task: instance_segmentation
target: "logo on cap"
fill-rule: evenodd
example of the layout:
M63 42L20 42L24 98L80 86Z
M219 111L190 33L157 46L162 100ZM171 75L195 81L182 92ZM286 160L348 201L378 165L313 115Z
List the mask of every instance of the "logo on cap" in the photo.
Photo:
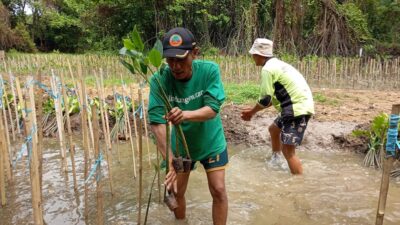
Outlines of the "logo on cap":
M178 47L178 46L182 45L183 41L182 37L178 34L173 34L170 38L169 40L169 44L174 47Z

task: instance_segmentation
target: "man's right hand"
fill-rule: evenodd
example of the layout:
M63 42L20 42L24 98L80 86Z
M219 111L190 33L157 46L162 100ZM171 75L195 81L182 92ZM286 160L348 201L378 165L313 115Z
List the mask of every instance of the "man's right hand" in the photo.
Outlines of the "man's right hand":
M242 110L241 115L242 120L246 121L250 121L253 115L254 115L253 108L246 108Z
M174 193L177 193L177 178L176 171L175 171L171 161L169 164L169 171L165 178L164 184L167 188L167 190L171 191L173 188Z

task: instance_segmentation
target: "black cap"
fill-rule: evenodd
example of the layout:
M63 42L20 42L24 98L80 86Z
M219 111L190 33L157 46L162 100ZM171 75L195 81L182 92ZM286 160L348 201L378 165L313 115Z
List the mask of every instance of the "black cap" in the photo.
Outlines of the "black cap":
M180 27L176 27L167 32L164 36L163 41L163 57L183 58L186 57L190 50L194 48L196 44L194 36L188 29Z

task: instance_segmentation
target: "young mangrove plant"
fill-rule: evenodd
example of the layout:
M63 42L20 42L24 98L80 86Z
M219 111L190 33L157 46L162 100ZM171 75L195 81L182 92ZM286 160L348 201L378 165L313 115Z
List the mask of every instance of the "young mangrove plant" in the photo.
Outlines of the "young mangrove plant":
M369 140L367 153L365 157L363 162L364 166L378 168L382 168L383 162L383 157L385 156L385 152L384 145L386 141L386 136L388 128L389 122L387 113L381 113L374 118L370 126L369 130L355 130L352 132L354 136L360 137L361 136L365 137Z

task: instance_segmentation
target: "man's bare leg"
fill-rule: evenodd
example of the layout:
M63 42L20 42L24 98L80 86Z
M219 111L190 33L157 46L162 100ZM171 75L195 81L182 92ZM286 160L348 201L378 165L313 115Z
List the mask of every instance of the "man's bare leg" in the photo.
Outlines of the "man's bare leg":
M273 153L279 153L281 150L282 146L280 138L281 129L274 123L272 123L269 127L269 131L271 139L271 145Z
M285 145L284 143L282 150L283 154L285 157L287 161L292 174L296 175L300 175L304 172L303 171L302 165L299 159L295 154L295 145Z
M228 200L225 185L225 171L226 170L222 169L220 170L212 171L207 173L207 174L209 189L213 199L212 210L213 224L216 225L226 225L227 220L228 206Z

